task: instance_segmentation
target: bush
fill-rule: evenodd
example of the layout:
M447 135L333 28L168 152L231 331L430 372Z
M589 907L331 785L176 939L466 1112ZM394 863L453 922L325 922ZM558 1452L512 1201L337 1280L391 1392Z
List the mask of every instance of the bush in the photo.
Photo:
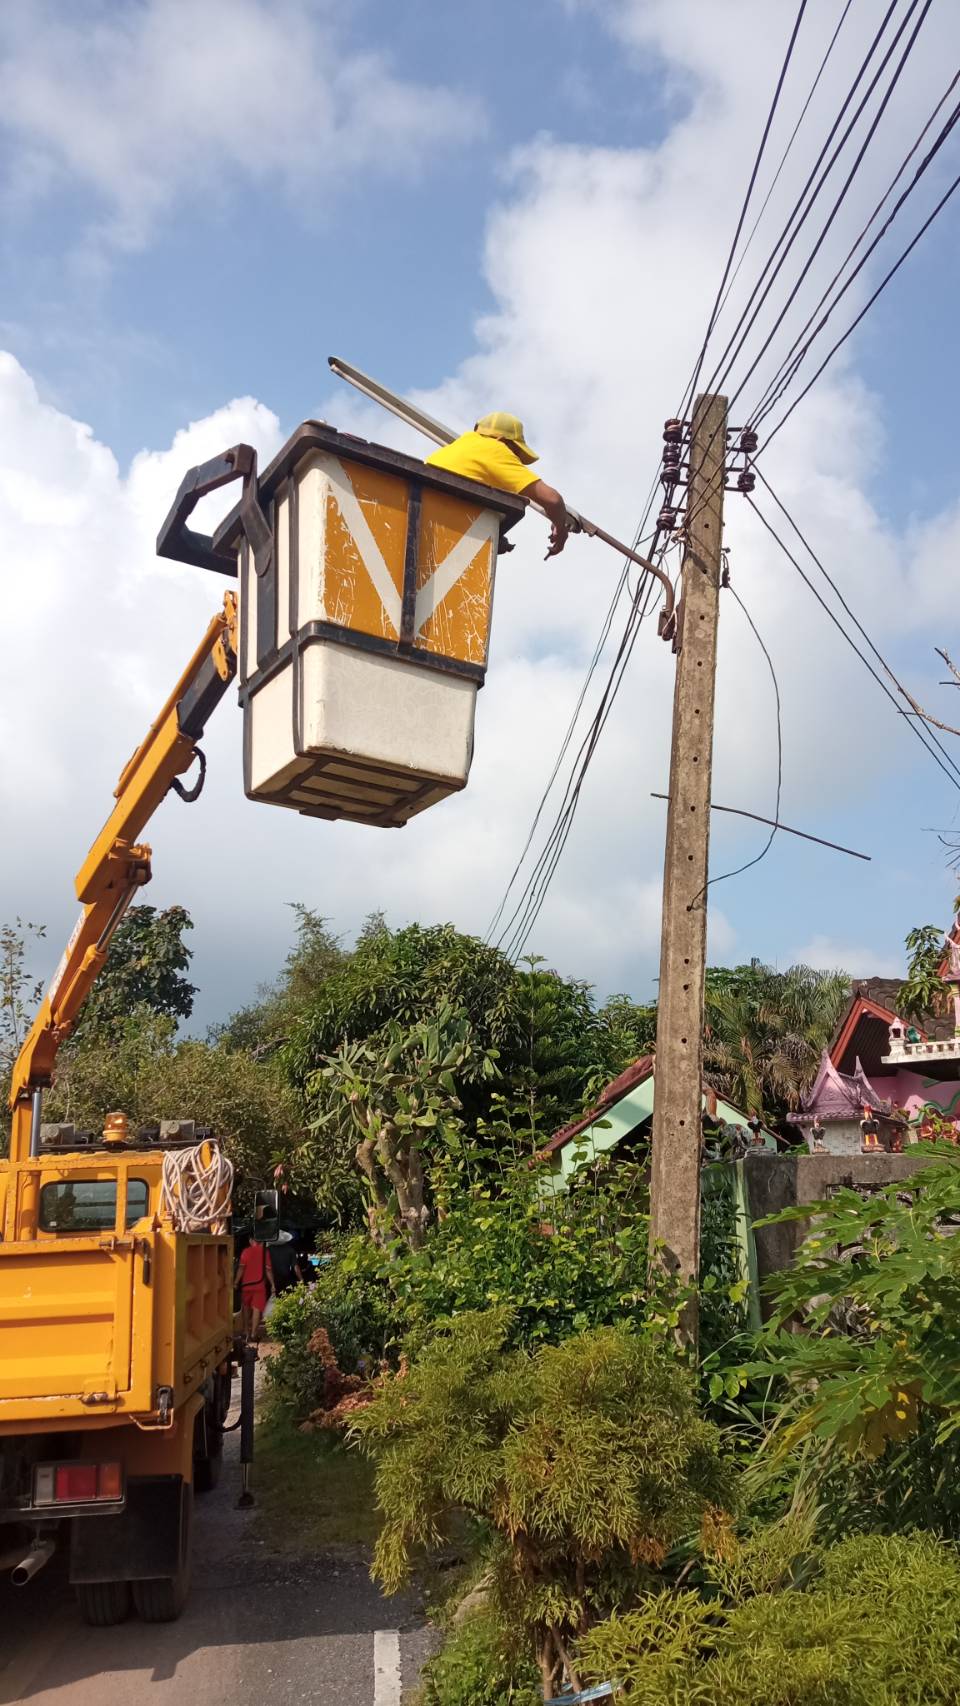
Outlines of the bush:
M573 1333L643 1315L647 1290L647 1191L638 1166L604 1161L557 1199L541 1199L542 1176L514 1151L494 1192L489 1171L470 1178L451 1165L439 1191L444 1217L421 1250L402 1255L390 1266L390 1282L413 1351L432 1336L437 1322L470 1311L503 1308L510 1310L509 1349L559 1342ZM486 1151L472 1149L468 1165L478 1167Z
M597 1625L581 1642L580 1662L585 1678L619 1681L624 1699L641 1706L805 1706L953 1706L957 1699L957 1670L960 1663L960 1563L954 1551L928 1536L853 1538L825 1551L811 1586L799 1591L786 1580L781 1590L742 1594L738 1603L709 1602L692 1593L654 1595L630 1611Z
M360 1235L344 1241L337 1259L321 1271L314 1287L294 1286L276 1300L270 1318L270 1332L282 1348L268 1363L268 1377L275 1392L302 1418L319 1406L324 1392L325 1376L322 1361L308 1346L317 1329L325 1328L343 1373L370 1372L380 1366L394 1333L391 1301L380 1260L366 1238Z
M643 1571L654 1571L680 1537L697 1528L710 1507L727 1502L730 1490L716 1429L697 1413L692 1375L660 1346L623 1328L601 1328L531 1352L503 1350L514 1324L508 1310L462 1315L432 1341L406 1375L383 1377L368 1408L356 1415L352 1435L375 1461L377 1498L385 1520L375 1555L375 1572L390 1592L408 1580L417 1555L442 1539L444 1522L456 1511L479 1519L494 1537L491 1549L492 1609L536 1649L545 1686L557 1680L575 1634L636 1588Z
M423 1673L422 1706L539 1706L542 1696L537 1669L531 1658L518 1652L489 1611L479 1611L466 1618L437 1656L428 1662Z

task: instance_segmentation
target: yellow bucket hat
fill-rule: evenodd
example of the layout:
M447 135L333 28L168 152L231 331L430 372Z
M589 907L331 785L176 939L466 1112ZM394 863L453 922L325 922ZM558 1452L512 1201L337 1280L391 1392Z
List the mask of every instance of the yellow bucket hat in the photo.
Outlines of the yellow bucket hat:
M509 441L514 447L522 462L530 464L538 460L538 456L525 442L522 422L512 414L501 412L493 412L478 420L474 430L482 435Z

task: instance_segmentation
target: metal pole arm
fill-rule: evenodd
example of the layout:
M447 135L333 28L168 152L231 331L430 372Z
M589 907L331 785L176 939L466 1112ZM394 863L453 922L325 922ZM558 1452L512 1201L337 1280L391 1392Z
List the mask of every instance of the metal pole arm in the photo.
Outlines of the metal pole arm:
M386 409L406 424L440 444L450 444L459 434L421 410L414 404L339 358L330 355L327 362L335 375L345 380L370 399ZM674 624L674 591L669 579L661 569L568 505L566 509L571 529L599 539L635 563L643 570L654 575L664 588L665 604L660 616L659 629L662 636L671 637ZM545 510L532 499L528 505L549 520Z

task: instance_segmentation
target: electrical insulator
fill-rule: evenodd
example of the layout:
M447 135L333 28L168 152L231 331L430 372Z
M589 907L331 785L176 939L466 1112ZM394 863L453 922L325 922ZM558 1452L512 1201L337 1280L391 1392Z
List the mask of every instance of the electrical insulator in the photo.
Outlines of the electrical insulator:
M658 531L671 533L676 530L677 522L677 509L669 504L663 504L657 518L657 527Z
M670 418L664 423L663 437L666 444L681 444L683 434L683 423L681 419Z
M737 490L741 493L746 495L750 493L754 490L756 482L756 477L752 470L746 469L740 473L737 482Z
M753 429L744 429L740 434L738 446L739 450L748 455L752 455L757 450L758 444L758 435Z

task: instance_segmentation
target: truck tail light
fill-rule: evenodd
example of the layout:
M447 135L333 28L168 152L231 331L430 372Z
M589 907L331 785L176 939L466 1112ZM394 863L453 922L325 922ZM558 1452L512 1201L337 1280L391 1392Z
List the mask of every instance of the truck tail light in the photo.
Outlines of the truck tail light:
M122 1464L116 1461L103 1463L75 1462L64 1464L45 1464L37 1467L34 1480L34 1501L36 1505L67 1505L95 1503L99 1501L117 1503L123 1498Z

